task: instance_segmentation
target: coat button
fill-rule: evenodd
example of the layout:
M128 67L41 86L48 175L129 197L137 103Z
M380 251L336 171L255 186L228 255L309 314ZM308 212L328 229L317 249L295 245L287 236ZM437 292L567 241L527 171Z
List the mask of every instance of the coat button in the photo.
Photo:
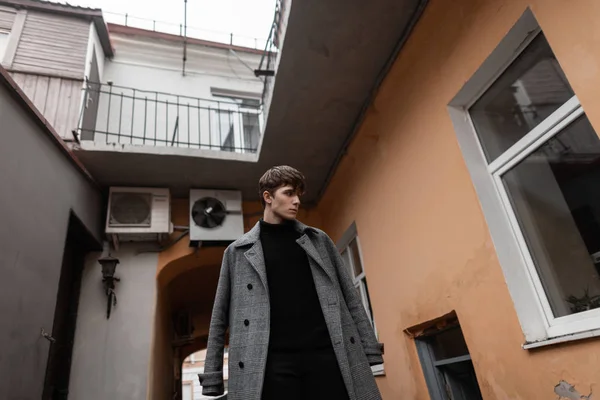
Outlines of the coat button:
M352 338L351 336L350 341L352 344L355 344L355 340L353 336Z
M238 364L240 369L243 369L244 367L244 363L241 361L240 360L239 364Z
M252 290L253 288L252 284L248 284L247 286L248 290Z
M248 319L247 318L244 322L245 327L246 326L249 326L249 322L250 323Z

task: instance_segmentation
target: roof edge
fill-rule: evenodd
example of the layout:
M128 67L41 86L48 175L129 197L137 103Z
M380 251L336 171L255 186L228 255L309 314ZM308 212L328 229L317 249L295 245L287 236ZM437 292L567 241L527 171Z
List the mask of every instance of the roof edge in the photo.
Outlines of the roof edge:
M101 16L93 18L93 22L105 55L106 57L110 58L114 58L114 49L111 42L108 27L102 15Z
M112 23L107 23L109 34L115 34L136 35L154 39L160 39L170 41L184 43L184 37L179 35L172 34L138 28ZM187 44L198 45L222 49L231 50L261 55L265 52L263 50L217 42L194 38L188 36L186 39Z
M70 4L55 3L42 0L0 0L1 5L11 6L18 9L30 9L73 16L81 18L102 17L102 11L98 8L90 8L70 5Z
M111 59L114 55L114 51L111 44L109 35L103 15L102 10L98 8L93 8L74 6L69 4L55 3L43 0L0 0L0 5L13 7L17 9L26 9L67 16L92 21L98 34L105 55Z

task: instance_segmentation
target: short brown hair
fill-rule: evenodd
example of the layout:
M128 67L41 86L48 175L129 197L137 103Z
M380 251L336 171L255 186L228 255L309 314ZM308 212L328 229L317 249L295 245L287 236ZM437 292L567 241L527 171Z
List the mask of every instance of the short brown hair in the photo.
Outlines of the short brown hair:
M299 195L304 194L305 190L305 177L301 172L290 166L283 165L281 166L276 166L271 168L263 174L259 181L259 194L261 202L264 208L266 206L263 195L266 190L273 195L276 190L283 186L290 185L296 190Z

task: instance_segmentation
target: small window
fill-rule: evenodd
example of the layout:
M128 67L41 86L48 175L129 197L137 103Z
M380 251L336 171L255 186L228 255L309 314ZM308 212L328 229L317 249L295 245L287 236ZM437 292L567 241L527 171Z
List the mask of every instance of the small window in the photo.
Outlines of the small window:
M340 252L349 273L353 280L354 285L361 300L368 316L375 330L375 325L373 315L365 272L363 267L362 258L360 251L358 238L355 234L346 246L341 248Z
M436 400L483 400L478 384L474 368L466 343L459 325L455 323L453 326L438 330L430 331L416 340L416 345L431 399Z

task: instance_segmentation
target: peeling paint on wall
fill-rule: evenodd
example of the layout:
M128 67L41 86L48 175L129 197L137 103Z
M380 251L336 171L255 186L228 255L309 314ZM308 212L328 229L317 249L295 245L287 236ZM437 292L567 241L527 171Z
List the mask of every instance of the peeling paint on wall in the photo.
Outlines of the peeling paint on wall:
M577 391L573 385L565 381L561 380L558 385L555 386L554 391L558 396L559 394L559 399L563 399L563 398L571 400L593 400L593 395L591 391L589 395L582 395Z

